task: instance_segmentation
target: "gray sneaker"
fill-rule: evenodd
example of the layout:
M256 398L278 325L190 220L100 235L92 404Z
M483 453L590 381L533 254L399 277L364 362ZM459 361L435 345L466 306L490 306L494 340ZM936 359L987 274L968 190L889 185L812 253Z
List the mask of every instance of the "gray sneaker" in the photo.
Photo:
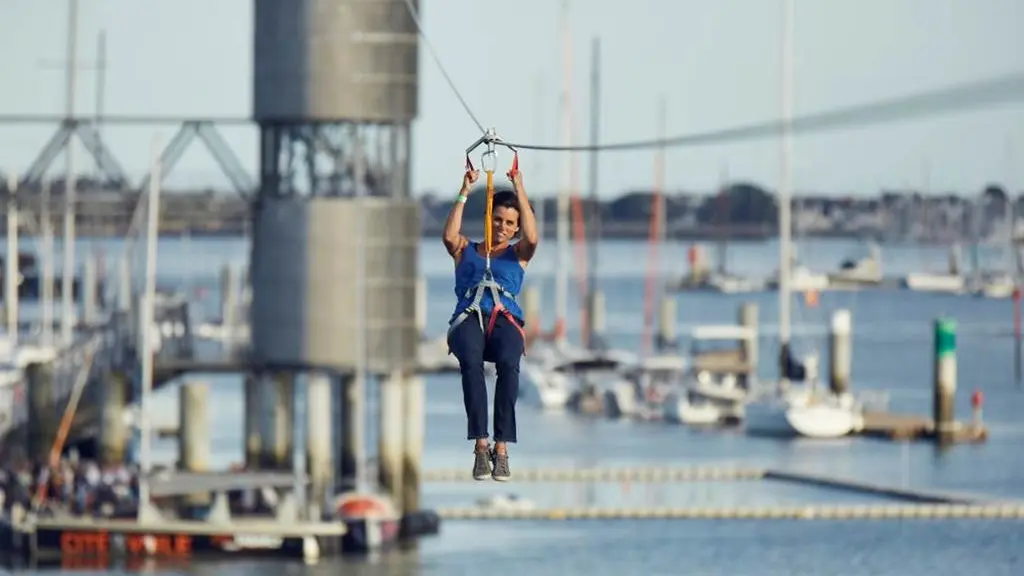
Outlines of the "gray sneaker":
M509 463L509 458L507 454L499 454L492 451L493 467L493 472L491 476L494 481L503 482L508 482L511 478L511 473Z
M491 455L490 450L474 450L474 463L472 473L474 480L481 481L488 479L491 475Z

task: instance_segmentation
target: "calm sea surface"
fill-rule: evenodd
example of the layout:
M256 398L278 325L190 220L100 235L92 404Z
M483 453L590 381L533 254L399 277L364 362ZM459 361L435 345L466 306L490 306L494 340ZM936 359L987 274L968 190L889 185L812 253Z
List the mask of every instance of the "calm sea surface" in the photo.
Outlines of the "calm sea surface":
M851 309L854 319L854 388L889 390L895 410L927 413L930 405L931 321L942 314L959 320L959 414L968 416L970 390L985 391L984 415L993 437L983 446L961 446L941 454L927 444L911 445L855 439L827 442L752 439L738 433L698 433L676 426L591 420L541 412L524 402L519 412L520 441L512 453L514 466L675 465L710 463L763 465L833 474L888 484L991 494L1002 498L1024 499L1024 392L1013 382L1012 303L951 296L870 291L824 293L817 308L794 307L794 344L799 352L822 347L829 314L837 308ZM167 568L167 573L224 575L291 574L477 574L488 571L537 576L573 574L744 575L976 574L988 576L1024 574L1024 523L1004 521L748 521L565 521L561 522L447 522L440 537L422 542L419 552L360 562L324 563L314 567L271 563L201 564L184 570ZM869 498L832 491L763 483L696 483L665 485L481 483L426 485L423 499L428 506L467 506L490 494L513 492L544 506L767 505L771 504L872 502ZM603 242L597 276L608 303L607 324L613 346L635 348L640 342L647 249L643 243ZM227 262L242 264L247 260L247 243L237 239L163 240L160 247L159 284L189 289L206 315L217 309L219 268ZM466 467L469 456L458 380L448 377L428 379L426 467ZM776 356L777 295L734 296L684 293L678 297L680 330L701 323L734 323L739 302L758 301L762 322L761 358ZM216 385L215 461L228 463L241 460L241 389L236 378L195 375ZM442 333L452 304L451 265L438 242L424 240L419 269L429 282L428 320L433 333ZM940 248L882 247L886 274L943 270L948 257ZM801 260L817 271L834 269L842 259L861 255L864 248L853 241L801 242ZM728 264L736 272L765 275L777 266L777 246L774 242L733 245ZM548 242L527 275L540 284L551 313L555 250ZM687 245L663 246L659 256L664 278L684 272ZM159 414L176 414L176 391L164 389L157 400ZM117 241L92 242L112 260L122 249ZM157 442L157 460L173 461L174 445ZM983 251L983 259L997 266L1003 257L995 249ZM570 309L576 310L577 280L571 282ZM763 361L762 376L773 377L774 366ZM570 318L570 338L576 338L575 319Z

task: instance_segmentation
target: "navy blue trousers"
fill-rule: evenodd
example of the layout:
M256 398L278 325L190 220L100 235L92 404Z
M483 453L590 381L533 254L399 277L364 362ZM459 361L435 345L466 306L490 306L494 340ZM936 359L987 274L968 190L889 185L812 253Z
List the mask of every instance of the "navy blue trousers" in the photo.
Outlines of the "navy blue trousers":
M513 443L517 441L515 406L518 396L520 363L524 350L524 341L519 328L508 318L502 315L498 317L490 335L486 337L480 326L476 315L467 318L448 334L448 346L459 362L468 428L467 438L471 440L488 438L488 423L487 392L484 374L484 361L494 363L497 375L493 404L494 408L493 425L495 441ZM489 316L485 315L485 327Z

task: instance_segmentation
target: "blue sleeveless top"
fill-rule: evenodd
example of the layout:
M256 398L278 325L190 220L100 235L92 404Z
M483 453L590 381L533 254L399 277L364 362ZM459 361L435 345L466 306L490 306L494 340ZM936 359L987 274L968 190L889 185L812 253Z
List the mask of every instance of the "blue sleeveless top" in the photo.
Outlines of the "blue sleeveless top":
M486 258L476 251L479 243L472 242L463 250L461 259L455 269L455 292L458 299L450 324L472 304L478 283L482 280L486 269ZM518 296L522 288L525 272L514 249L510 246L501 255L491 257L491 273L496 283L513 295ZM517 301L502 293L501 298L503 306L521 323L523 322L523 313ZM486 315L491 313L494 306L492 294L489 289L485 289L481 301L480 310Z

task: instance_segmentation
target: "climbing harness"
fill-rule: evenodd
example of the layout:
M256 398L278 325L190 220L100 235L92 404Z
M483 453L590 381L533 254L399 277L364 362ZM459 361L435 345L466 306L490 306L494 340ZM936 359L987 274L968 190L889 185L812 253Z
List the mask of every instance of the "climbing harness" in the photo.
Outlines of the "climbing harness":
M513 152L513 163L506 175L513 180L518 171L518 151L500 140L493 128L486 131L484 135L466 149L466 171L475 171L470 154L481 145L486 145L487 149L481 156L481 167L486 175L485 240L484 238L486 266L483 277L477 285L467 290L463 297L472 299L470 304L451 324L448 331L449 336L463 321L476 314L482 332L488 337L492 333L499 315L504 316L516 327L525 341L525 330L502 303L501 295L516 302L516 296L504 288L494 279L491 267L491 256L493 248L493 215L494 173L497 158L496 145L505 146ZM489 292L493 301L493 307L485 328L483 311L481 307L483 296Z

